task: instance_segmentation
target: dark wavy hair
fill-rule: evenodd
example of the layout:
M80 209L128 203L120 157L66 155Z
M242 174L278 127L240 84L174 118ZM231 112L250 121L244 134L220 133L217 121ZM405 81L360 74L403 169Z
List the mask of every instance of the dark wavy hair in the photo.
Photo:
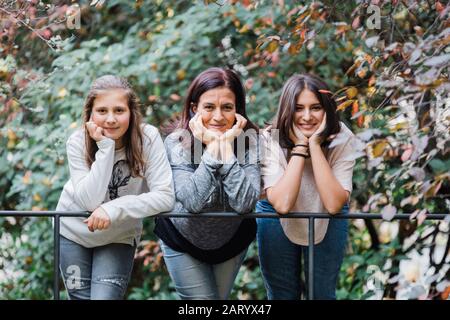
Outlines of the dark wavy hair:
M86 151L86 162L90 168L95 159L95 155L98 149L98 147L94 139L91 138L85 125L91 117L93 105L96 98L99 94L107 90L116 89L121 89L125 91L130 111L130 117L129 126L123 138L126 156L126 161L133 177L142 176L144 171L145 163L143 156L143 132L141 127L142 121L142 116L140 110L140 105L137 96L128 82L124 79L120 77L112 75L106 75L96 79L93 83L87 96L84 106L83 116L85 136Z
M289 132L294 124L294 115L296 111L296 106L299 95L303 90L307 89L314 93L326 113L327 118L326 122L326 126L322 134L323 146L326 146L330 143L326 140L330 135L337 134L340 130L340 123L336 108L336 103L327 85L322 79L310 74L296 74L289 78L283 87L279 102L278 110L270 129L279 129L279 139L281 147L290 149L294 147L294 143L289 139Z

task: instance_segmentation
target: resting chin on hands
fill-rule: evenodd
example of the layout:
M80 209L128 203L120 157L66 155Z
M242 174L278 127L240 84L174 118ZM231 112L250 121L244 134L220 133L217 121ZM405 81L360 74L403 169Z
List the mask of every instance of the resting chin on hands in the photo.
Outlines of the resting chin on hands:
M194 137L201 141L206 145L208 145L212 142L219 140L219 133L215 131L207 129L203 124L203 121L201 116L199 112L189 121L189 126L191 130Z
M89 217L89 218L85 219L83 222L87 224L88 228L92 233L96 230L105 230L109 228L111 224L111 222L110 218L106 212L102 207L98 207Z
M301 131L295 124L293 124L291 130L290 128L289 136L290 140L294 143L294 145L300 144L304 144L307 146L309 142L309 140Z
M325 130L326 126L326 112L318 129L313 133L309 139L310 144L313 145L319 145L323 142L323 138L319 135ZM327 139L330 140L335 137L333 136L329 138Z
M232 128L224 132L220 137L220 141L222 142L226 142L230 143L237 137L241 134L247 123L247 119L246 119L241 115L237 113L236 114L236 122Z
M86 122L86 128L91 138L98 142L106 138L106 136L104 136L104 129L101 127L97 125L92 121L88 121L90 122Z

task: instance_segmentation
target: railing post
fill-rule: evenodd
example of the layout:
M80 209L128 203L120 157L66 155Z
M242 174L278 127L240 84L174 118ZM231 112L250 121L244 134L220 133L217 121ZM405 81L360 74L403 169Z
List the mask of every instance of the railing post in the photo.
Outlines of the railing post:
M53 287L54 295L54 300L60 300L59 289L59 283L60 273L59 269L60 251L60 240L59 236L60 230L60 216L55 214L54 219L54 289Z
M309 234L308 249L308 300L314 300L314 237L315 239L314 232L315 231L314 224L314 217L309 217L308 234Z

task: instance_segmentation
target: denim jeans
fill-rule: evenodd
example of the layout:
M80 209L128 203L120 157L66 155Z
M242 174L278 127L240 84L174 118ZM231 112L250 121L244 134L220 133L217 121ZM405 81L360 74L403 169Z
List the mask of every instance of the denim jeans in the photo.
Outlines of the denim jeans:
M91 248L86 248L60 235L60 267L66 289L71 300L119 300L123 298L126 291L133 267L134 257L136 247L131 245L114 243L102 246Z
M257 238L259 250L259 259L267 294L269 300L293 300L301 298L301 259L303 255L305 279L307 283L308 265L308 247L295 244L287 238L278 219L268 218L258 218ZM344 257L348 232L348 221L344 219L330 219L325 237L322 242L314 246L314 299L325 300L336 300L336 288L340 267ZM256 212L276 212L267 200L259 200L256 206ZM348 213L348 206L344 205L342 213Z
M246 249L236 256L222 263L216 264L209 264L198 260L186 253L175 251L160 240L160 244L164 256L164 260L177 292L181 299L186 300L223 300L227 299L233 287L235 279L245 257L247 250Z

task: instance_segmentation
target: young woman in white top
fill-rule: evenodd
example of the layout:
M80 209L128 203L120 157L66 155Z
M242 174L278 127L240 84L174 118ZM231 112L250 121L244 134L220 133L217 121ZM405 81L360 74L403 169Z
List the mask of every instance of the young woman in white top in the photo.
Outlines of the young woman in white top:
M292 76L284 86L280 99L278 111L273 123L263 134L265 147L261 171L263 186L267 199L257 202L256 212L277 212L281 214L292 212L327 212L332 215L348 211L347 206L352 188L352 174L354 165L352 145L352 133L339 119L336 110L336 103L324 81L312 75L303 74ZM301 259L303 255L307 267L308 219L290 219L257 219L258 227L257 235L261 268L269 299L299 299L301 295ZM314 280L314 299L335 299L335 291L339 270L344 256L347 234L347 221L343 219L315 219Z
M142 231L142 218L171 210L174 203L171 169L166 156L164 145L157 129L151 125L143 124L136 95L126 80L113 75L106 75L95 80L88 94L84 107L83 128L73 133L67 141L67 154L70 173L70 179L65 185L57 206L56 210L93 212L88 218L66 217L61 219L60 267L70 299L123 299L132 270L135 250Z

